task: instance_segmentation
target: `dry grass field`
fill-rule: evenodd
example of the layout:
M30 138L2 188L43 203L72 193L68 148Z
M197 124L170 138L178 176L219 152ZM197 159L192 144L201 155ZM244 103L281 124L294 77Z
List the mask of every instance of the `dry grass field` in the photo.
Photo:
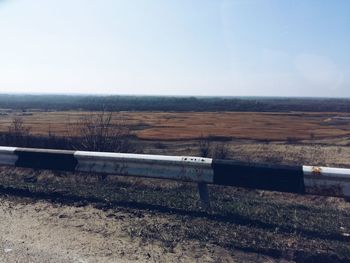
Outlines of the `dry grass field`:
M306 196L229 187L209 186L212 210L207 211L200 206L196 184L114 176L101 177L95 174L73 174L61 172L0 167L0 220L5 223L0 226L0 262L9 262L95 262L311 262L350 262L350 224L349 203L341 198ZM251 162L322 165L340 167L350 167L350 113L299 113L217 112L114 112L113 122L127 125L144 153L174 155L199 155L198 138L209 136L212 144L226 144L229 158ZM0 115L0 131L6 132L14 117L21 117L33 135L46 135L50 132L60 136L72 135L74 124L85 116L100 113L75 111L57 112L32 111L28 112L1 110Z
M138 139L155 140L187 140L210 136L229 139L243 139L276 141L297 140L333 140L339 138L346 138L350 136L350 113L333 113L329 112L325 113L269 113L247 112L114 112L114 122L122 122L130 128L132 132ZM16 116L23 117L25 124L31 127L31 133L45 135L50 131L58 135L65 136L69 131L71 125L76 122L84 116L99 113L74 111L48 112L35 111L31 112L11 112L4 110L0 116L0 131L6 131L12 119Z

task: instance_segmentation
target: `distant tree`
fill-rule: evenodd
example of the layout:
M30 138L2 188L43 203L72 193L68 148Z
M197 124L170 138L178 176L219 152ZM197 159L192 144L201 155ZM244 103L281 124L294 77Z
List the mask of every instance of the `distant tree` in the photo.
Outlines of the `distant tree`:
M213 141L209 135L209 137L205 137L202 135L198 141L198 145L199 153L201 157L210 157L220 159L227 159L229 155L229 150L227 146L228 145L223 142L219 142L213 143Z
M17 116L13 118L11 122L9 128L8 126L7 142L9 145L18 146L27 146L30 134L30 132L31 128L27 126L24 125L24 122L22 118Z
M211 147L211 142L209 138L202 135L198 141L199 153L201 157L208 157L210 153Z
M86 115L72 125L73 129L70 136L72 143L76 149L80 150L97 151L124 152L131 152L135 150L131 145L129 141L131 133L125 122L121 118L117 119L113 119L113 113L111 112L102 111L100 112Z

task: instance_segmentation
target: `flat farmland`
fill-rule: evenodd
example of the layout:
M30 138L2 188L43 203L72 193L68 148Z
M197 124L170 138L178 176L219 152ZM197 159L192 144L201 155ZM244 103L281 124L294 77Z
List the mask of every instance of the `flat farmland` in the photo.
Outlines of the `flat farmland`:
M234 139L268 140L275 141L316 139L323 140L341 138L346 138L350 136L350 113L331 113L333 112L317 113L296 112L288 113L230 112L143 112L113 112L113 124L122 123L130 128L131 132L139 139L148 140L192 140L202 137L212 136L217 138ZM49 131L59 136L64 136L74 133L74 124L84 117L99 114L98 112L76 111L61 111L49 112L37 111L19 112L2 110L0 118L0 131L5 132L15 116L23 119L25 125L31 127L31 133L37 135L47 135Z

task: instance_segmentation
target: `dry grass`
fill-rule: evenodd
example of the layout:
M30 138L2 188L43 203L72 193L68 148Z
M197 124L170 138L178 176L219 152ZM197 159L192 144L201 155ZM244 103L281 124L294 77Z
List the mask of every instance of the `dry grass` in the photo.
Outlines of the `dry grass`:
M332 139L350 136L350 122L335 117L349 117L350 114L344 113L268 113L246 112L129 112L113 113L116 122L122 119L131 130L139 139L156 140L184 140L200 138L202 136L212 136L228 138L237 138L241 139L289 141L302 140L313 140ZM0 119L0 131L7 131L9 125L14 116L22 115L26 125L32 127L32 133L35 134L47 135L49 131L53 132L57 135L65 136L70 125L84 116L97 113L72 111L62 112L34 112L27 113L12 112L7 115L2 115Z
M212 212L201 210L196 185L188 183L169 182L162 180L150 180L109 176L102 180L96 175L43 172L21 169L0 168L0 196L21 196L34 203L48 201L59 206L63 205L72 207L71 212L65 211L65 217L71 220L77 217L73 208L91 205L100 210L107 211L106 216L114 221L120 220L120 212L124 211L131 215L117 223L122 225L121 232L115 232L115 225L109 226L100 218L93 220L97 226L85 227L88 232L108 233L108 239L119 238L122 234L130 237L133 242L141 240L141 247L151 243L159 244L163 249L162 254L174 253L179 246L185 247L187 251L193 252L192 248L186 248L186 244L195 242L204 247L218 247L235 255L239 250L246 255L237 262L267 262L262 260L247 260L247 255L253 253L274 259L270 262L348 262L350 255L348 234L350 229L349 212L349 204L339 198L308 196L240 189L231 187L210 186ZM78 224L86 224L87 218ZM56 216L63 213L58 209Z
M253 253L272 258L278 262L285 260L293 262L348 262L350 256L348 232L350 228L349 205L342 199L311 196L304 196L215 186L210 187L212 206L212 212L203 211L200 207L196 185L184 183L110 176L101 178L97 175L34 171L30 170L0 168L0 196L23 196L35 201L42 200L78 207L92 204L97 209L108 212L108 218L115 218L118 211L124 210L133 214L123 226L122 232L134 240L140 240L145 244L152 242L160 243L166 253L174 253L179 246L184 246L189 242L195 242L203 246L216 246L236 255L237 251ZM350 114L334 113L256 113L214 112L204 113L186 112L182 113L144 112L123 112L114 114L114 122L122 120L139 139L155 140L143 142L148 153L184 154L196 154L199 142L192 140L205 136L213 136L245 139L285 141L293 142L297 140L321 140L333 142L337 138L346 140L350 133L350 124L342 119L337 119L336 116L348 117ZM234 140L226 143L232 158L245 161L259 161L277 163L304 163L341 166L349 166L350 147L317 145L318 146L275 143L260 143ZM69 123L76 123L81 117L95 113L70 111L72 112L32 112L22 116L26 125L32 127L31 132L35 134L47 135L49 131L62 136L68 135ZM7 131L13 117L23 113L13 112L0 117L0 131Z

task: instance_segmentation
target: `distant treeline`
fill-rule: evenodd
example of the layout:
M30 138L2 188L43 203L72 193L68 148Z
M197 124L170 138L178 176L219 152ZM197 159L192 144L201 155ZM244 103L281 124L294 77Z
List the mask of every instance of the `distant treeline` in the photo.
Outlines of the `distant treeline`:
M150 96L112 96L60 95L18 95L0 94L0 108L20 110L38 109L41 110L77 110L98 111L102 110L109 111L263 111L267 112L292 111L309 111L322 112L326 111L341 112L350 112L350 99L332 98L290 98L260 97L172 97Z

